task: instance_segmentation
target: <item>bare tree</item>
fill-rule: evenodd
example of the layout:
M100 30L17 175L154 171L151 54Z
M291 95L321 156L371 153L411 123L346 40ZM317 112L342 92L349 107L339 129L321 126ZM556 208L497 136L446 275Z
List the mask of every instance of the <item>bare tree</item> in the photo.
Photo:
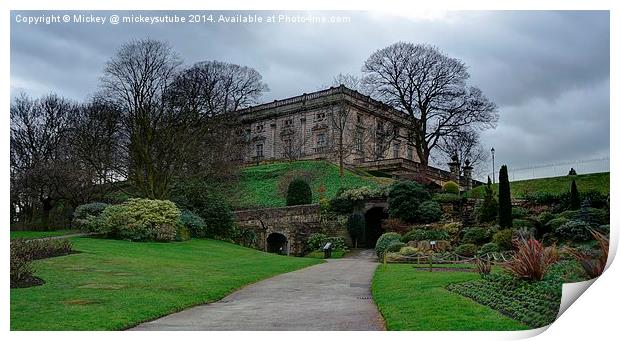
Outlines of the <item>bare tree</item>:
M121 132L121 112L114 104L102 98L95 98L91 101L78 106L74 114L69 118L70 124L71 151L80 162L93 171L96 183L103 185L117 181L122 180L123 168L124 164L120 160L127 158L122 152L123 138Z
M340 102L328 108L325 116L328 117L334 136L334 141L330 146L330 153L338 160L339 166L339 174L341 178L344 174L345 159L352 155L363 141L359 141L360 137L360 131L355 128L353 121L356 118L351 106L347 105L346 100L341 100ZM347 135L353 135L350 137Z
M32 221L37 207L41 210L42 226L47 227L50 212L58 201L73 193L70 189L73 177L77 174L73 170L72 162L67 159L67 140L69 128L69 118L74 110L74 105L65 99L53 94L44 97L38 100L34 100L22 94L12 102L10 110L11 123L10 152L11 187L12 209L13 213L19 215L21 220Z
M204 117L210 117L225 114L257 103L259 99L268 88L262 81L262 77L260 73L249 67L217 61L207 61L197 63L193 66L181 72L176 78L170 92L170 96L179 109L188 112L197 113Z
M462 127L474 126L480 129L494 127L497 120L496 106L484 96L480 89L467 86L466 82L469 77L465 64L461 61L443 54L436 48L428 45L399 42L375 52L367 59L362 69L364 75L363 82L369 89L373 96L405 112L411 119L412 139L421 163L425 166L428 164L432 149L436 147L442 136L450 135Z
M142 194L150 198L164 198L168 196L170 185L178 159L184 155L178 152L178 147L182 147L183 142L174 135L176 122L169 112L165 94L174 78L181 61L167 43L146 39L123 44L114 57L106 64L101 81L103 90L115 103L123 113L123 124L127 139L127 154L129 159L127 176Z
M368 133L372 143L367 144L367 154L371 156L373 160L378 160L386 158L386 153L392 145L400 136L398 126L392 122L388 121L378 121L375 125L370 128Z
M439 143L437 144L437 148L440 152L437 158L438 159L445 162L450 162L453 156L457 156L458 160L462 162L468 160L476 173L480 174L484 173L484 167L487 160L488 162L488 154L480 143L479 133L472 129L466 128L462 128L448 135L442 136Z
M365 95L368 95L368 90L363 82L361 78L355 75L347 73L346 74L340 73L333 77L333 78L329 85L325 85L321 88L333 87L337 87L343 85L349 89L353 90Z
M302 134L298 131L291 127L284 127L280 135L280 139L282 140L283 150L283 155L287 160L292 161L297 160L303 156L303 152L305 148L309 145L312 135L308 134Z
M269 90L267 85L262 82L262 76L256 70L244 66L216 61L207 61L198 63L184 70L177 75L168 92L168 97L177 122L182 122L181 126L186 127L188 137L185 146L191 156L185 161L186 165L185 170L186 175L196 175L218 177L228 174L234 170L235 161L239 161L246 143L243 133L234 132L237 125L237 116L232 114L237 110L256 104L264 92Z

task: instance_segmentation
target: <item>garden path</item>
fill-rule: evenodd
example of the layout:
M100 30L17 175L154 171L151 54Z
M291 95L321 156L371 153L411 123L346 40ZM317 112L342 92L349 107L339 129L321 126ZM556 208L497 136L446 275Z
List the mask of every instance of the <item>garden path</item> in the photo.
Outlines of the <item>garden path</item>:
M384 330L384 322L371 297L371 283L374 272L378 264L373 250L362 250L342 259L331 259L324 263L273 277L245 287L217 302L198 306L151 321L139 325L131 330Z

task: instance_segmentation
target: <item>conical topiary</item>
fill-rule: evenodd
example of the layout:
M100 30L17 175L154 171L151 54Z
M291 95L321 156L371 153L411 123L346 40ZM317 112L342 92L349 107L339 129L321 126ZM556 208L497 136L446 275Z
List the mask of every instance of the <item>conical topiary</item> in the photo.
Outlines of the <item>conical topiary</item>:
M580 198L579 194L575 180L572 180L570 192L570 209L572 210L576 210L580 208L581 206Z
M499 175L499 183L498 202L499 206L498 213L498 222L501 228L507 228L512 227L512 210L510 188L507 166L503 165L500 170Z

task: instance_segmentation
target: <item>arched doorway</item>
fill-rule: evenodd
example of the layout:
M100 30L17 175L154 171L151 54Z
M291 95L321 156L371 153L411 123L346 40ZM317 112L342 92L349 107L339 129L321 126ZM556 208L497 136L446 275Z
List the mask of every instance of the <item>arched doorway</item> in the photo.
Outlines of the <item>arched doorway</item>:
M370 248L374 248L376 244L377 239L385 232L382 226L382 220L387 218L387 213L385 212L383 207L372 207L366 211L365 216L365 222L364 241L365 247Z
M271 233L267 238L267 251L273 253L284 254L288 254L288 242L286 236L280 233Z

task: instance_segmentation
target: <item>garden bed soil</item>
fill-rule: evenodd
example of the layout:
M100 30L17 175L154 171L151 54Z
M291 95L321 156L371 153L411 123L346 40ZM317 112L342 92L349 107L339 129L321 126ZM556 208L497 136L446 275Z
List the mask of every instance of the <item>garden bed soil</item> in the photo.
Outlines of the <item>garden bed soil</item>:
M45 282L44 280L38 277L34 276L31 276L19 282L12 282L10 283L10 287L11 289L16 288L25 288L42 285L46 283Z

